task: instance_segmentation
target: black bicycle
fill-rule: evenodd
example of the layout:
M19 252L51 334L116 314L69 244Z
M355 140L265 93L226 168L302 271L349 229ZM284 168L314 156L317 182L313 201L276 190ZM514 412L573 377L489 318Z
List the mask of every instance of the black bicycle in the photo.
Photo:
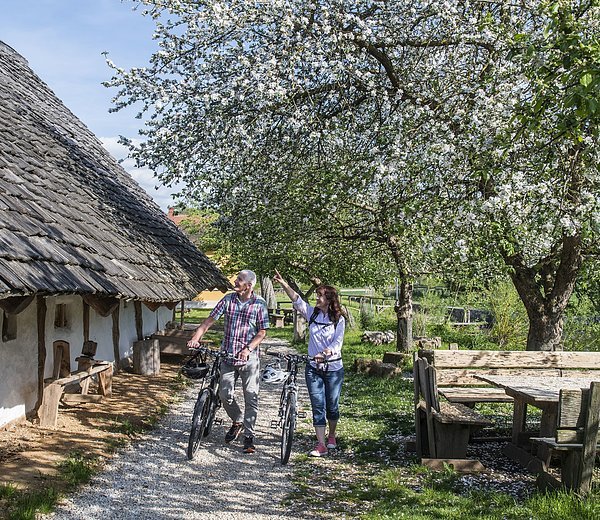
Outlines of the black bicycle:
M279 382L283 381L283 388L281 393L278 414L278 420L271 421L271 426L275 428L281 428L281 445L280 456L282 465L287 464L289 460L296 426L297 418L307 417L305 412L299 412L297 408L298 387L297 378L298 366L302 363L308 362L311 358L305 355L273 353L268 354L276 357L286 362L285 375L281 378L281 370L280 361L276 366L268 365L265 370L268 375L269 366L273 371L272 382Z
M191 349L192 356L181 369L182 374L189 378L203 381L194 408L191 429L188 442L187 453L188 459L192 460L197 452L203 438L207 437L210 433L215 420L216 413L221 404L219 395L220 373L220 364L223 359L231 356L224 352L212 350L205 347ZM207 364L208 358L212 358L212 364Z

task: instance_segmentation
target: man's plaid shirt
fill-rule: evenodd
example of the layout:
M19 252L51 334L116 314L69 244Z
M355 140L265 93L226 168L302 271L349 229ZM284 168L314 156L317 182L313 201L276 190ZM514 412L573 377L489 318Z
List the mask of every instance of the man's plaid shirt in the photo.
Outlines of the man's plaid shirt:
M264 299L252 293L250 299L242 303L236 293L231 293L222 298L210 313L210 317L217 320L224 315L224 336L222 344L223 349L237 358L243 348L249 344L259 330L269 329L269 321L268 310ZM258 348L250 356L259 356ZM234 366L245 364L240 362L234 362Z

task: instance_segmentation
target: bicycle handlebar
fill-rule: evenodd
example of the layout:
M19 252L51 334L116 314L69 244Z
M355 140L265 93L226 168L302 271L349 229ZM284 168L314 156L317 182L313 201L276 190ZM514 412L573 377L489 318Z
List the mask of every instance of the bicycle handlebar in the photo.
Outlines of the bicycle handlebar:
M205 354L209 355L214 358L219 357L219 356L224 359L231 361L235 361L236 360L241 361L241 359L234 356L222 350L217 350L211 349L207 347L189 347L188 350L190 350L192 355Z

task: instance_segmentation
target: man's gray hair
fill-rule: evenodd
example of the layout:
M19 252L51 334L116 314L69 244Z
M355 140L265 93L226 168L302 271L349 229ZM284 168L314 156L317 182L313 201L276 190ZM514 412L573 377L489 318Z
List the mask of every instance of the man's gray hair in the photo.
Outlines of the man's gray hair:
M256 284L257 280L257 276L256 275L253 271L249 270L243 270L239 272L239 273L246 282L250 283L253 289Z

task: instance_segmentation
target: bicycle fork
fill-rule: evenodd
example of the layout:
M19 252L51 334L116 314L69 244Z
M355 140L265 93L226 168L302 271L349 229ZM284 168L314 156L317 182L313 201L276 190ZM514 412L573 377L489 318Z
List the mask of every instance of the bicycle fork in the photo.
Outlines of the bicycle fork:
M275 428L281 429L283 427L283 423L285 416L286 405L289 395L293 393L297 395L297 390L294 388L289 388L286 392L285 396L282 401L279 407L278 414L278 419L274 420L271 420L270 427ZM306 412L296 410L295 414L297 418L306 418Z

